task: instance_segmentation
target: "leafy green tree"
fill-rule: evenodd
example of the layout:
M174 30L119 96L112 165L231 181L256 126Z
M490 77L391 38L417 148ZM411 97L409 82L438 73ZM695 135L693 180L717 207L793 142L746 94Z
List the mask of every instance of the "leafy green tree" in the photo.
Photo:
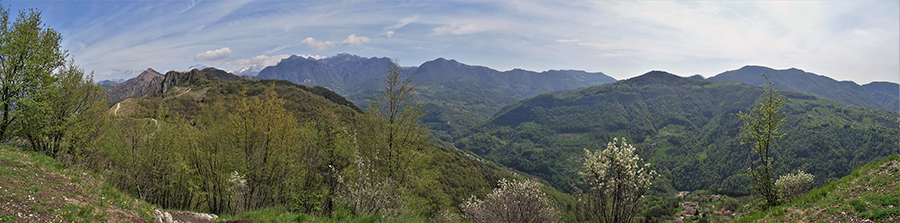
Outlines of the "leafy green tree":
M24 104L41 104L30 100L36 97L48 98L46 90L54 84L53 71L65 64L66 52L60 49L61 35L54 30L46 27L41 22L40 12L31 9L20 11L19 15L15 22L10 23L9 10L0 6L0 142L9 139L10 133L18 123L21 117L28 117L36 113L22 113L20 106ZM42 112L46 109L35 109L31 112Z
M31 93L27 98L20 100L18 106L21 124L21 133L30 143L33 150L42 152L55 158L61 158L60 156L71 158L72 153L80 153L79 150L92 147L98 140L105 128L106 118L106 103L104 91L98 86L93 83L92 75L85 76L83 71L71 61L49 77L49 82L40 87L41 92Z
M746 124L740 128L744 132L750 137L741 139L741 145L746 145L752 151L758 155L759 160L753 163L748 169L751 180L751 187L755 189L757 193L766 198L768 207L774 206L780 204L778 192L773 175L773 159L770 155L770 151L774 145L774 140L785 136L787 133L779 133L779 127L786 122L786 118L784 112L779 111L788 100L790 100L779 94L779 90L773 90L773 83L769 81L767 77L763 75L769 87L762 89L764 93L764 101L760 102L758 107L753 107L749 113L738 112L738 116Z
M412 84L412 77L401 80L402 68L395 59L389 63L383 80L385 93L381 96L380 100L372 100L369 109L371 114L376 115L377 119L382 121L376 132L381 133L375 143L375 161L384 160L383 164L377 163L378 165L387 167L387 176L403 182L409 166L415 148L421 144L425 130L420 124L420 119L425 116L422 110L425 105L412 100L417 85Z
M245 97L236 102L234 110L227 119L231 130L231 142L236 148L240 165L238 169L239 176L245 179L247 190L240 202L243 210L255 210L273 204L282 202L281 196L286 188L284 184L298 164L291 159L302 153L298 150L304 148L303 142L297 132L297 121L283 106L287 102L274 91L274 87L270 87L260 96L251 98Z
M609 142L606 149L594 152L585 150L585 159L582 171L579 173L590 190L580 198L584 206L588 220L608 223L627 222L632 222L637 208L644 193L651 185L652 179L658 175L655 171L649 169L650 164L643 161L635 152L636 148L623 139L620 145L616 145L618 140L614 138L613 142Z

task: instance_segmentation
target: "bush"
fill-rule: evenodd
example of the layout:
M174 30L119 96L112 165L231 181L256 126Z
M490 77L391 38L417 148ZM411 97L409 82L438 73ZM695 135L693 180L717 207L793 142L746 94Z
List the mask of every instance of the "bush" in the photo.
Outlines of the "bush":
M776 182L775 185L785 201L789 201L794 199L807 193L814 179L813 175L806 173L802 171L797 171L799 172L781 176Z
M523 223L532 222L556 222L558 218L556 212L547 196L541 189L542 187L540 183L529 180L510 182L502 178L499 182L500 187L495 189L483 200L479 200L473 196L466 202L461 205L461 208L469 220L476 222L519 222Z

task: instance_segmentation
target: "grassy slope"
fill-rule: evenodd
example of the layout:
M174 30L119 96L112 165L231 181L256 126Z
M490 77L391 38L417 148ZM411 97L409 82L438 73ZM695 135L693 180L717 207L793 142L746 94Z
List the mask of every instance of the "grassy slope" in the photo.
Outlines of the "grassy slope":
M8 146L0 146L0 195L0 222L45 222L54 221L77 222L137 222L152 221L151 213L154 208L145 202L131 197L119 192L112 186L105 183L99 175L76 167L63 168L60 162L41 154L30 152L24 152Z
M900 222L900 155L894 155L882 160L873 162L854 171L849 175L826 186L813 190L807 195L785 205L774 207L766 212L756 212L738 221L741 222L877 222Z

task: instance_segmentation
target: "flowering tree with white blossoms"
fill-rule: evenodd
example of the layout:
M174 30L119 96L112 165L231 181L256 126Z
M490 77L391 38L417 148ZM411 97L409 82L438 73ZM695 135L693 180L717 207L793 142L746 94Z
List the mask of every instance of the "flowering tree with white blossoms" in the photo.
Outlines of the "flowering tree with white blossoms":
M622 140L620 145L616 145L618 140L614 138L613 142L609 142L606 149L594 152L585 150L586 155L583 170L579 173L589 188L588 193L583 195L580 200L585 207L587 217L593 221L612 223L617 222L632 222L637 206L645 191L650 187L652 179L658 175L655 171L649 169L650 164L643 161L635 152L635 147Z
M552 202L542 190L542 185L536 181L530 180L507 181L506 179L501 179L498 183L499 188L495 188L491 193L486 196L484 200L480 200L473 196L467 201L461 205L461 209L466 215L467 219L479 223L487 222L494 223L551 223L557 221L558 215L553 206Z
M796 173L791 173L786 175L780 176L775 185L784 202L792 200L807 193L814 180L814 175L806 173L799 169Z

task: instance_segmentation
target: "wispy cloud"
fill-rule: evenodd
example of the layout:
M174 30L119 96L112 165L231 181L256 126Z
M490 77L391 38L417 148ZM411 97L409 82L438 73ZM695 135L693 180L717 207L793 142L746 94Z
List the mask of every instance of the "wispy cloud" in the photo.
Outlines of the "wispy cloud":
M578 39L577 39L557 39L556 42L561 43L577 43L582 41Z
M698 73L708 76L748 64L757 64L780 68L795 67L844 80L866 83L873 80L896 80L900 70L900 3L893 1L756 1L742 2L676 1L501 1L497 2L437 1L406 3L395 2L269 1L53 1L13 2L12 7L34 7L44 11L42 16L47 24L63 34L63 45L83 68L114 78L130 75L114 70L154 68L161 71L181 69L201 61L210 66L238 67L236 58L252 59L258 56L274 57L284 55L332 55L343 52L364 56L399 57L407 64L414 65L440 57L501 69L520 67L531 70L576 69L604 72L618 78L625 78L656 69L687 75ZM221 58L223 45L232 52L229 56ZM199 55L218 50L219 54L206 56Z
M384 29L388 30L392 30L401 28L409 24L414 22L419 19L419 15L418 14L411 17L407 17L399 20L396 24L389 26Z

